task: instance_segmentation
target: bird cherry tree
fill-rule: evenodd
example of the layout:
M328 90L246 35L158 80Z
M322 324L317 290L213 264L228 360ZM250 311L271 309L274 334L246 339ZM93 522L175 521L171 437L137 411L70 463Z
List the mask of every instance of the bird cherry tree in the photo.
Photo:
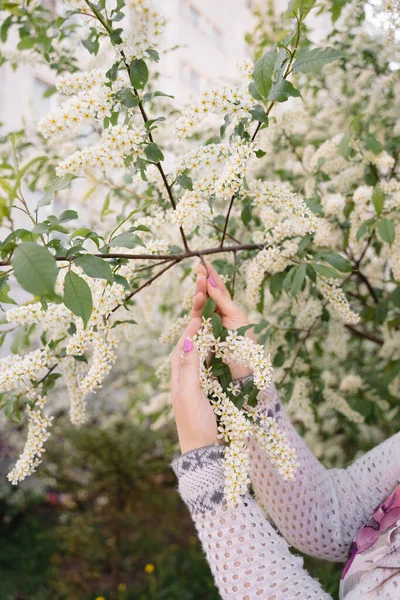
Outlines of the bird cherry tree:
M188 321L191 300L195 292L192 274L194 260L212 260L234 297L247 306L261 344L251 343L244 330L226 331L212 301L207 302L196 343L202 357L201 384L215 410L225 443L226 494L234 502L248 485L246 440L254 434L284 478L295 478L296 458L273 419L260 416L256 394L274 380L287 401L290 414L305 427L305 433L334 456L347 433L364 440L375 433L382 435L397 421L400 365L400 239L398 163L400 144L398 112L399 84L396 39L377 35L364 26L365 6L359 2L322 4L319 11L334 22L326 44L313 44L307 22L315 0L291 0L284 22L261 18L249 40L255 50L256 62L245 60L238 66L238 83L208 89L178 112L168 91L159 89L158 69L162 62L162 33L168 24L153 0L104 1L71 0L55 14L36 1L2 3L1 41L18 35L17 50L2 50L1 59L17 68L21 62L39 62L56 73L56 84L46 94L58 93L59 105L39 122L35 131L27 127L2 138L0 207L4 234L1 244L0 302L6 313L2 341L12 336L14 352L1 360L0 391L4 414L13 421L26 420L29 435L21 455L8 477L15 485L39 466L52 421L50 392L63 376L69 394L71 422L80 426L86 419L86 398L102 385L118 357L118 348L129 327L131 338L145 333L140 321L141 299L151 287L152 309L165 316L166 297L162 287L174 281L175 291L160 341L171 345ZM252 368L255 378L241 391L233 381L227 364L231 358ZM54 197L64 197L65 209L52 215ZM168 378L168 359L158 370L161 379ZM20 213L28 225L18 227Z

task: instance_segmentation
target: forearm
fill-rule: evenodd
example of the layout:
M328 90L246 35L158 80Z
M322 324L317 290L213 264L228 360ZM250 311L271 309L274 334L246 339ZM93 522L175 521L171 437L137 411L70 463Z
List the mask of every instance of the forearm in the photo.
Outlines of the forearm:
M172 464L179 481L179 492L189 508L221 596L225 600L291 600L298 598L304 600L329 600L330 596L325 593L318 582L312 579L304 569L302 559L291 554L285 541L272 527L265 518L261 509L250 494L246 494L240 504L231 507L226 504L223 492L224 486L224 476L222 467L223 447L212 445L186 454L175 460Z
M347 561L348 551L355 534L369 516L375 506L385 498L400 477L399 461L397 457L400 450L400 436L395 436L366 455L348 469L339 469L327 470L315 457L291 423L282 406L274 386L270 386L268 390L259 394L260 408L275 418L280 429L286 434L290 446L296 449L299 466L294 481L286 483L272 466L266 455L254 440L250 442L250 463L252 484L257 498L286 539L299 549L309 554L333 561Z

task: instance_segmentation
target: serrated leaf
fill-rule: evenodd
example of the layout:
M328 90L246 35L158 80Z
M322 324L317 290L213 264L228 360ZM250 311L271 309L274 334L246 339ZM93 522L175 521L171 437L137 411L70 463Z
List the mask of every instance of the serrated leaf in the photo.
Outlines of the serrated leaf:
M392 221L384 217L378 224L377 229L378 233L382 240L389 244L391 246L395 239L395 229L394 225Z
M219 338L221 335L223 330L221 317L216 313L215 312L212 316L212 325L213 333L216 338Z
M289 97L300 97L301 95L300 91L296 88L288 81L284 79L280 79L275 83L272 86L267 99L279 102L283 102L287 101Z
M75 259L74 262L77 266L81 267L85 274L93 278L104 279L111 283L112 283L113 279L112 271L110 265L104 260L98 257L91 255L81 255Z
M306 264L304 263L297 268L294 276L292 280L291 291L294 296L297 296L298 294L302 289L306 276Z
M267 100L272 84L272 77L274 70L276 56L276 52L275 48L273 48L265 53L255 64L253 75L254 83L259 94Z
M306 73L319 71L323 66L346 56L346 55L343 51L335 49L331 47L325 48L316 48L303 52L296 60L293 67L293 73L300 73L298 72Z
M78 213L74 210L65 210L59 215L58 220L59 223L67 222L69 221L78 219Z
M44 195L37 205L38 207L42 207L50 204L54 199L56 192L67 188L70 184L76 177L75 175L68 174L61 177L54 177L50 183L45 187L44 191Z
M379 183L377 183L373 191L372 197L372 201L375 208L377 214L380 215L382 212L384 204L384 195Z
M261 123L267 124L268 122L268 117L263 107L259 105L256 105L251 111L250 109L250 113L254 119Z
M156 163L158 163L164 160L164 156L162 152L156 143L152 142L145 147L144 152L148 159Z
M209 298L206 302L202 312L202 316L206 319L212 318L212 314L213 315L215 311L216 305L215 301L211 298Z
M347 160L349 157L351 153L350 140L350 136L348 133L344 134L342 139L338 146L338 151L341 156L345 159Z
M191 191L193 190L193 182L191 178L187 175L185 174L180 174L177 179L177 183L182 187Z
M27 291L37 296L42 296L54 293L54 286L58 273L58 269L54 258L47 248L38 245L33 242L24 242L17 247L13 254L12 263L14 270L14 274L19 284Z
M93 307L92 296L90 288L85 280L72 271L68 271L64 281L64 305L74 314L82 318L84 326L85 328L91 316Z
M324 252L319 254L321 257L338 271L345 273L350 273L353 269L352 265L350 261L339 254L335 253L328 253Z
M148 80L149 74L147 66L143 59L136 59L131 62L130 67L130 79L132 84L135 88L142 89L144 88Z
M320 275L327 278L339 278L342 276L336 270L328 266L315 263L312 264L312 265L316 272Z
M113 247L122 247L132 249L139 245L143 247L146 247L142 240L133 232L126 232L116 236L110 241L109 245Z
M250 202L246 202L241 212L241 219L243 223L246 227L248 226L251 220L252 216L252 207Z

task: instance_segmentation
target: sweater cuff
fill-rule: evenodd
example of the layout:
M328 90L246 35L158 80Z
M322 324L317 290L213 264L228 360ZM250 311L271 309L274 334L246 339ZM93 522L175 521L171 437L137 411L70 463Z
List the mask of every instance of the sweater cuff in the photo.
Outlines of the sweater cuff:
M202 514L214 510L219 506L226 503L224 496L224 477L223 466L224 446L216 443L202 448L192 450L173 460L171 465L178 479L178 487L180 495L188 507L192 515Z

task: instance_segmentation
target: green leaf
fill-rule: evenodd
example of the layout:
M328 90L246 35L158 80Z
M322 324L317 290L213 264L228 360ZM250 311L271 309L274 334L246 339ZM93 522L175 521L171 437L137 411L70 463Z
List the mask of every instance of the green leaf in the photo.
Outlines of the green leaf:
M47 88L48 89L44 92L43 97L43 98L47 98L51 96L57 92L57 87L54 85L52 85Z
M72 271L68 271L64 281L64 305L74 314L82 318L85 328L91 316L93 306L91 290L85 280Z
M0 303L11 304L17 304L17 302L15 301L8 295L10 291L10 287L7 283L1 287L0 292Z
M19 402L18 398L10 398L5 402L4 409L4 413L7 418L14 423L20 423L21 419L18 402Z
M218 338L222 335L223 329L221 317L216 313L215 312L212 316L212 325L213 333L216 338Z
M257 399L259 391L256 387L255 387L250 393L247 401L248 405L253 407L257 406Z
M131 62L130 67L130 79L133 86L138 89L143 89L148 81L149 74L147 66L143 59L136 59Z
M146 247L142 240L133 232L126 232L116 236L110 241L109 245L113 247L122 247L132 249L139 245L143 247Z
M343 51L335 49L331 47L325 48L316 48L303 52L297 59L294 64L293 69L293 73L307 73L319 71L325 65L346 56L346 55Z
M248 226L251 220L252 216L252 207L251 202L245 202L244 206L241 212L241 219L243 223L246 227Z
M133 108L138 106L139 100L130 88L125 88L121 90L121 91L118 95L119 101L120 99L121 104L127 108Z
M383 240L391 246L395 239L395 230L393 222L387 218L383 218L383 219L379 221L377 229L378 233Z
M110 265L104 260L98 257L91 255L81 255L75 259L74 262L77 266L81 267L85 274L92 278L105 279L111 284L113 280L112 271Z
M291 0L285 13L288 17L298 15L302 18L306 17L310 10L316 5L316 0Z
M335 253L329 253L323 252L318 254L322 258L332 266L338 271L345 273L350 273L353 269L352 265L350 261L339 254Z
M59 223L67 222L69 221L78 219L78 214L75 210L71 210L69 209L64 211L59 215L58 220Z
M279 102L283 102L287 101L289 97L300 97L301 95L300 91L296 88L288 81L284 79L281 79L272 85L269 95L267 99Z
M259 105L256 105L250 112L254 119L261 123L268 124L268 117L263 107Z
M378 141L374 135L368 134L370 135L367 135L362 138L367 148L370 150L375 154L380 154L382 151L382 144Z
M350 140L350 136L347 132L343 137L341 141L338 146L338 151L341 156L347 160L349 157L351 153Z
M382 190L378 183L377 182L373 191L372 197L372 201L376 211L377 215L379 215L382 213L384 202L384 195Z
M206 319L207 319L211 318L215 311L216 305L215 301L211 298L209 298L206 302L202 312L202 316Z
M45 187L44 191L44 195L42 199L38 202L37 206L42 207L50 204L54 200L56 192L68 188L72 180L73 180L77 177L74 175L68 174L61 177L54 176L50 183Z
M164 160L164 156L160 149L156 143L152 142L145 147L144 152L148 159L156 163L158 163Z
M24 242L17 247L13 254L12 263L14 270L14 274L19 284L27 291L37 296L49 295L54 293L54 287L58 272L58 269L54 258L47 248L38 245L32 242Z
M316 272L320 275L327 278L339 278L342 276L337 271L330 267L323 265L315 263L312 264L312 265Z
M291 291L293 295L294 296L298 296L297 295L302 289L305 280L306 274L306 264L304 263L297 268L294 276L292 280Z
M8 31L11 26L13 23L13 19L12 15L9 15L4 21L0 29L0 39L2 43L6 43L8 35Z
M182 187L191 191L193 190L193 182L191 178L187 175L185 174L180 174L177 179L177 183Z
M286 276L286 272L280 272L273 275L270 280L270 284L269 288L271 293L275 300L277 298L282 291L283 287L283 282Z
M34 47L35 46L37 42L36 38L29 36L25 36L17 45L17 49L20 50L30 49Z
M265 156L266 154L266 152L261 149L258 149L255 153L255 154L257 158L261 158Z
M253 75L254 82L258 92L261 96L267 99L272 85L272 77L274 70L276 56L276 52L275 48L273 48L265 53L255 64Z

